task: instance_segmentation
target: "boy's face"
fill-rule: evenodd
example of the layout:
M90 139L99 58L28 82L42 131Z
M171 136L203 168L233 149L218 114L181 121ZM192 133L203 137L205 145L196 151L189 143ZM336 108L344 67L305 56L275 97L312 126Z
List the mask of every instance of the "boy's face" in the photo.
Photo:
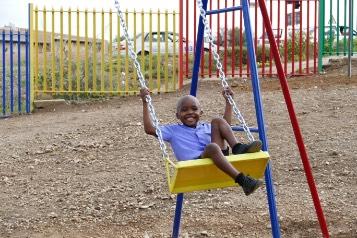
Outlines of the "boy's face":
M182 98L181 98L179 102L177 107L177 111L176 115L179 120L185 125L191 127L196 127L197 124L201 115L202 115L202 111L199 102L195 97L187 95Z

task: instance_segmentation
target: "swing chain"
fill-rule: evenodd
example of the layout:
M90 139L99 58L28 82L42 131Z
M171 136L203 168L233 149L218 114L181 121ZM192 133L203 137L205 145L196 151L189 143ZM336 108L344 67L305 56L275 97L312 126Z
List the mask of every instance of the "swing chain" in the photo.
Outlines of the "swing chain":
M129 55L133 62L141 87L147 89L146 83L143 75L141 69L141 67L137 59L137 54L135 53L133 44L129 39L129 35L127 27L124 18L123 14L121 10L120 5L118 0L115 0L115 6L117 10L118 15L120 19L120 23L122 27L124 32L124 36L128 45L128 47ZM148 108L151 119L155 128L157 137L158 137L159 141L160 148L162 152L162 157L166 160L171 164L174 165L174 163L170 160L167 152L166 145L164 142L162 135L162 130L161 132L159 121L156 115L156 113L154 107L152 103L152 98L148 95L147 94L145 99L148 104Z
M200 11L200 15L202 19L204 26L204 30L207 35L208 35L208 39L213 52L213 56L216 63L216 68L218 69L219 73L219 77L221 80L221 84L223 88L226 88L230 86L226 80L225 72L224 74L222 63L221 65L221 63L219 54L217 52L217 47L213 42L213 36L210 28L206 18L206 12L203 8L203 5L202 0L197 0L198 6ZM254 138L250 131L250 130L245 121L243 117L231 95L227 92L225 92L225 94L227 98L229 103L233 108L233 112L235 113L236 117L241 124L243 129L248 137L249 141L254 141Z

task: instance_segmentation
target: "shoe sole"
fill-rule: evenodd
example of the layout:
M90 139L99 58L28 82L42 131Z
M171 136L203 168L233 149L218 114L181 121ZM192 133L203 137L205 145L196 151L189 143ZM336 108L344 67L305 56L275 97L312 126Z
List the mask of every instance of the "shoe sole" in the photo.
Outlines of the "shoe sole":
M262 142L260 141L253 141L249 146L249 148L244 152L247 153L253 153L258 152L260 151L262 146Z
M263 185L263 182L259 180L258 180L256 185L253 190L252 189L249 193L245 193L246 196L248 196L255 192L257 189Z

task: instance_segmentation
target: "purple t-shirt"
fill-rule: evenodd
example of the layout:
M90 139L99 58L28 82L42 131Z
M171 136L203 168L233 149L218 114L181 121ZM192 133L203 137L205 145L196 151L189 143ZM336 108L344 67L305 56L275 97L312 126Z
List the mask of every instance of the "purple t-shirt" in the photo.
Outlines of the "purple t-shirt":
M177 160L180 161L187 160L191 160L196 158L200 156L203 152L207 144L211 143L211 124L205 123L199 123L196 128L192 128L181 124L174 124L164 125L160 127L162 132L163 140L169 142L171 146Z

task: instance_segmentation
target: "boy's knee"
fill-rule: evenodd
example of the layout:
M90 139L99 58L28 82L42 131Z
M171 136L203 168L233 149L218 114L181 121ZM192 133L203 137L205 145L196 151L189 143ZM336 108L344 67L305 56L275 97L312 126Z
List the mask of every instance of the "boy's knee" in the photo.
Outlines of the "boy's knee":
M216 152L221 150L221 149L218 144L214 143L209 143L211 144L207 144L205 148L206 151L210 154L216 153Z
M214 125L219 125L227 122L222 118L217 117L217 118L212 119L211 124L211 125L216 126Z

